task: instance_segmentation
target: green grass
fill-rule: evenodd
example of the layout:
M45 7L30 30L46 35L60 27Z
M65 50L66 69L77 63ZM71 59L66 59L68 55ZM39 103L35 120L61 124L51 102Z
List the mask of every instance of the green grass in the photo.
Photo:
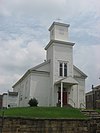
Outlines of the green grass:
M20 108L15 108L5 109L4 114L4 116L16 117L20 117L35 118L86 118L80 111L79 109L69 108L52 107L22 107ZM0 109L0 115L2 115L2 111Z
M97 112L100 113L100 109L96 109Z

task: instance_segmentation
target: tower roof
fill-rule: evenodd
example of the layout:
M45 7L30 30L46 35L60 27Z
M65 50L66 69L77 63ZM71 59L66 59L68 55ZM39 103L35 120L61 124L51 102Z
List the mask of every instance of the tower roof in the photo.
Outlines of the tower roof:
M55 25L67 27L71 26L68 24L57 22L53 22L49 29L50 32L51 30L54 26Z

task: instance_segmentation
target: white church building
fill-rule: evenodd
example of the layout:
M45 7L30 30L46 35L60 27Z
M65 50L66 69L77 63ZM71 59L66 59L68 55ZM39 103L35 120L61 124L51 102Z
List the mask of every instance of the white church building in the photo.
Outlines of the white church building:
M58 22L53 22L49 29L50 33L50 41L46 46L45 48L46 52L46 60L42 63L28 70L22 77L22 78L13 85L13 90L14 92L18 92L19 95L18 106L21 107L29 106L28 103L31 98L36 98L38 101L38 106L56 106L58 105L62 107L65 106L70 105L76 108L79 108L85 105L85 80L87 77L87 75L83 73L80 69L73 65L73 47L75 43L69 41L68 36L68 29L70 25Z

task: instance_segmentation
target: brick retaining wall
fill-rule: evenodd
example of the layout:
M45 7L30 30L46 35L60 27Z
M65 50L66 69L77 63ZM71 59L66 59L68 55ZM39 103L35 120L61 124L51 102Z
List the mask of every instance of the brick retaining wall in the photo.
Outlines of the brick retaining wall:
M17 118L13 118L7 117L9 118L4 118L3 123L3 129L2 126L2 118L0 118L0 129L2 129L2 132L0 132L1 133L100 133L100 119L87 119L83 120L79 119L33 119Z

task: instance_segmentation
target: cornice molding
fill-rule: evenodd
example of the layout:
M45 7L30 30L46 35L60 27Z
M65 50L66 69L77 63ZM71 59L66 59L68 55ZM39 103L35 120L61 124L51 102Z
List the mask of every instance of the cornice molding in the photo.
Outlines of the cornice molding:
M45 48L46 51L50 46L51 45L55 43L57 43L67 45L74 46L75 43L71 42L62 41L58 40L50 40L50 41Z

